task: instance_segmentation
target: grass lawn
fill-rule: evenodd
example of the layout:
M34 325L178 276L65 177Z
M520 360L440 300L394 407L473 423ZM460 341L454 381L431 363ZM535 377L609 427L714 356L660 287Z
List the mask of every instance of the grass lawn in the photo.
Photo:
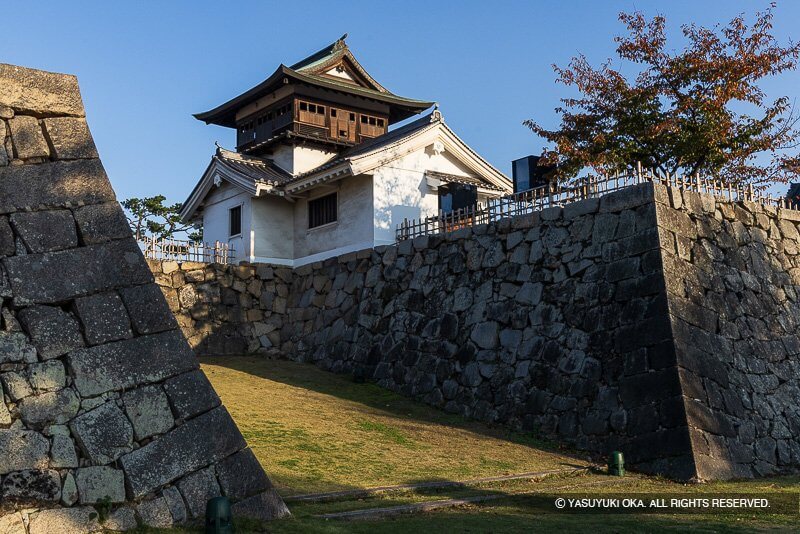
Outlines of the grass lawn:
M268 474L284 496L437 480L455 481L490 476L592 466L587 457L525 435L452 416L369 384L355 384L349 377L330 374L309 365L247 357L201 360L202 366ZM590 467L589 471L565 472L532 480L516 480L378 494L318 503L288 502L294 517L268 524L264 529L243 525L239 532L264 531L283 533L391 532L396 533L443 532L652 532L706 532L799 531L798 513L755 516L751 513L695 515L610 514L594 515L557 513L551 509L554 497L578 494L686 493L692 495L739 492L762 494L788 492L800 497L800 477L784 477L751 481L687 485L635 474L621 478L608 476ZM495 500L436 511L376 520L345 521L319 519L320 514L484 495L500 495Z
M452 480L586 466L587 460L563 454L529 436L512 433L454 416L410 400L371 384L357 384L347 377L334 375L312 366L291 362L242 357L203 361L203 369L276 486L283 495L340 490L432 480Z

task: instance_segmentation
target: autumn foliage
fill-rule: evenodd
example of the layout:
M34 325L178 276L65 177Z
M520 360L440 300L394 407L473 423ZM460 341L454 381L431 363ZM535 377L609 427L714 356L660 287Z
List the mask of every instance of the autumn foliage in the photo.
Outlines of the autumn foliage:
M750 25L742 14L723 26L708 28L691 25L681 26L687 46L678 52L668 48L663 15L648 20L641 12L619 14L619 20L627 27L628 35L615 38L619 57L640 70L634 79L628 79L608 61L598 68L593 68L582 54L573 58L567 68L554 67L559 82L576 89L580 96L562 99L562 105L555 109L562 119L558 130L547 130L534 120L524 121L534 132L551 143L552 149L545 149L542 164L558 164L558 176L565 180L588 167L605 172L624 170L638 162L661 173L712 176L736 182L760 184L788 181L800 175L800 161L793 151L800 143L789 97L768 101L758 82L797 66L800 45L790 42L782 47L772 34L774 5L757 15Z

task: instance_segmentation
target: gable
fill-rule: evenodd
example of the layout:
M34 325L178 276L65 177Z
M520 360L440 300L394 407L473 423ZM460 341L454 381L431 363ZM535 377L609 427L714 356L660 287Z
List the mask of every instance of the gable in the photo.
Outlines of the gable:
M334 77L353 82L356 83L351 73L346 70L343 66L339 65L326 71L324 74L328 76Z
M377 90L382 90L382 87L368 75L352 56L349 51L345 51L339 60L333 64L327 63L321 65L314 69L309 69L308 73L330 78L349 83L368 89Z
M464 163L459 160L452 154L445 150L441 152L435 149L434 144L431 144L424 149L429 161L428 167L425 171L431 171L468 177L478 178L477 174L469 169Z

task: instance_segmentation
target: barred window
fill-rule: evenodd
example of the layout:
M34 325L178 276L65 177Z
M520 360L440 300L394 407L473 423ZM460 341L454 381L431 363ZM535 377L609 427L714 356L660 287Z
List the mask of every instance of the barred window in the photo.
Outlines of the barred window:
M309 223L308 225L309 229L317 227L337 221L337 194L333 193L310 201L308 203Z

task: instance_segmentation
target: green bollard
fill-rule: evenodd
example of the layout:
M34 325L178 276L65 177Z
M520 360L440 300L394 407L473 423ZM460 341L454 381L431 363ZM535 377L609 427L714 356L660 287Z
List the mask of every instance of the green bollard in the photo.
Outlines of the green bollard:
M207 501L206 512L206 519L205 534L233 534L234 530L231 508L229 500L225 497L215 497Z
M618 451L611 452L611 455L608 464L608 471L609 475L614 476L625 476L624 461L624 457L622 452Z

